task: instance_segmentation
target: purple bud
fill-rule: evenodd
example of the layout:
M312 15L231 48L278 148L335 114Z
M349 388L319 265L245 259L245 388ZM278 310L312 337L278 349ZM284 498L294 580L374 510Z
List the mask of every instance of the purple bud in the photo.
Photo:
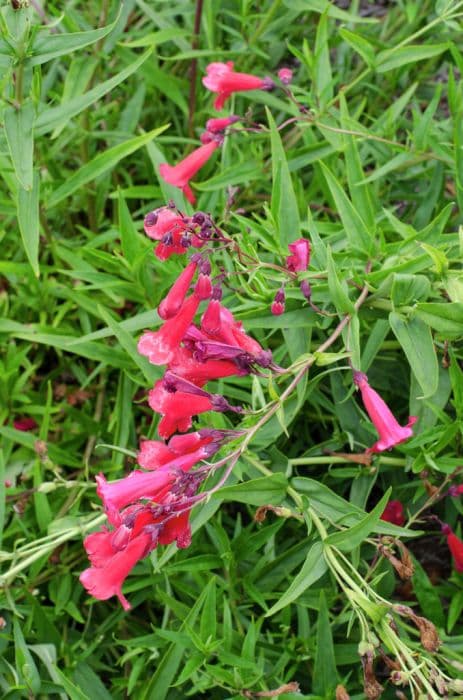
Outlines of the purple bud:
M150 227L156 225L156 224L158 220L158 215L157 210L154 210L146 215L144 222L145 225Z
M307 280L302 280L300 284L300 288L303 295L307 300L310 300L312 292L310 284Z

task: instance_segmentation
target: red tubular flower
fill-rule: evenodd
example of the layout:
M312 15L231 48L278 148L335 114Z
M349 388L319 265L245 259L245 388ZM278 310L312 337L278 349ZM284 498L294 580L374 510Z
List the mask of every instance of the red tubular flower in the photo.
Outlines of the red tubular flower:
M290 68L283 67L277 72L278 77L284 85L288 85L291 83L293 76L293 72Z
M379 440L370 448L368 448L367 453L379 452L390 449L396 445L401 443L413 436L412 426L416 422L417 418L413 416L409 418L408 424L404 427L400 426L387 405L375 390L371 388L366 375L360 372L354 372L354 381L361 391L362 398L365 408L379 435Z
M157 365L167 364L173 357L180 344L187 329L191 323L198 308L200 299L194 294L186 299L179 311L175 316L166 321L160 329L156 332L147 331L141 337L138 343L138 350L140 354L147 356L151 363Z
M159 544L166 545L176 541L177 547L180 548L187 548L191 543L191 529L189 519L190 511L184 511L178 515L168 519L163 526L159 535Z
M456 497L463 494L463 484L459 484L461 485L452 485L449 489L447 494L453 497Z
M214 102L215 109L220 110L229 96L235 92L240 92L259 89L264 90L268 90L273 88L273 82L268 78L263 79L256 76L244 73L238 73L233 70L233 61L225 63L217 62L209 64L206 69L207 74L202 80L205 87L218 95Z
M135 503L141 499L148 499L160 503L170 489L176 478L175 473L167 469L160 469L156 471L144 472L137 470L133 471L128 477L111 482L107 482L103 474L99 474L96 478L97 484L97 493L102 501L110 523L117 526L121 524L121 518L120 511L129 505Z
M282 315L285 310L285 296L284 289L280 288L276 294L271 307L271 313L274 315Z
M13 427L17 430L27 432L31 431L37 428L38 426L37 422L31 417L22 417L24 418L19 418L13 421Z
M223 118L215 118L209 119L206 123L206 130L212 134L221 133L229 126L235 123L240 120L240 116L233 115Z
M157 382L153 390L149 391L149 404L152 409L163 416L158 427L158 431L161 437L167 438L175 432L186 432L192 425L192 416L212 410L220 411L231 410L237 410L230 406L224 398L218 395L213 395L184 379L168 373L164 379Z
M208 445L214 440L218 441L220 439L210 434L213 431L198 431L185 435L172 437L168 444L159 441L143 440L141 444L137 459L139 465L145 469L152 470L158 469L165 466L171 466L171 463L180 457L194 453ZM198 457L196 461L202 459L204 455Z
M167 295L160 304L158 308L158 313L161 318L165 320L170 319L178 313L184 302L187 293L197 268L197 261L193 260L187 265L171 288Z
M182 234L188 227L188 220L171 209L167 207L162 207L147 214L144 220L144 230L149 237L155 240L162 240L168 234L173 236Z
M456 536L448 525L444 523L441 527L443 533L446 537L448 546L454 561L454 565L457 572L463 573L463 542Z
M180 346L174 354L169 364L169 369L179 376L180 376L199 386L203 385L210 381L231 376L247 374L249 372L238 367L234 362L227 360L208 360L203 362L194 357L193 353L186 348Z
M82 584L91 595L100 600L106 600L116 594L125 610L129 610L131 606L127 599L122 595L122 585L125 579L137 562L146 556L152 547L152 535L148 532L143 532L128 542L127 546L119 551L112 546L113 532L104 531L88 536L84 543L90 558L94 565L81 573L79 578Z
M301 238L288 245L288 247L292 254L286 258L286 266L289 271L294 272L304 271L307 270L310 260L310 243L308 239Z
M161 177L167 182L172 185L180 188L190 203L194 204L196 200L194 195L188 183L203 166L211 156L214 151L221 145L216 140L212 140L196 149L184 159L175 166L172 166L166 163L161 164L159 170Z
M400 526L403 526L405 522L404 509L403 504L398 500L391 500L386 506L381 516L381 520Z

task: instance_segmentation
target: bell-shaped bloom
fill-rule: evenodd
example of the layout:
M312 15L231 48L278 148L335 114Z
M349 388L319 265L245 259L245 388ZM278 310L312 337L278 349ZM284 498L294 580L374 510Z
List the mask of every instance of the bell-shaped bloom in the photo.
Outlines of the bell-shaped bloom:
M459 484L461 485L453 485L449 488L448 493L449 496L456 497L463 495L463 484Z
M161 260L165 260L174 254L185 254L190 245L197 248L201 247L205 243L191 231L191 222L189 218L181 215L168 207L162 207L147 214L144 221L144 228L147 235L153 239L159 241L158 245L155 249L155 255Z
M182 216L168 207L162 207L148 213L144 220L144 230L149 237L155 240L162 240L168 234L172 235L181 234L188 229L188 219Z
M279 78L283 85L288 85L291 83L293 76L293 71L286 67L282 67L284 68L279 69L277 74Z
M149 404L152 409L163 416L157 427L160 437L167 438L175 432L186 432L191 426L193 416L205 412L213 410L219 411L234 410L222 396L212 394L203 390L196 385L182 378L178 377L175 385L168 379L158 381L153 389L149 393Z
M235 363L229 360L212 360L202 361L195 357L192 351L181 346L174 354L169 364L169 368L176 374L199 386L203 386L207 382L231 376L237 376L250 373L238 367Z
M197 261L192 260L184 269L167 294L158 307L158 313L161 318L165 320L170 319L178 313L184 302L197 267Z
M463 574L463 543L453 532L450 527L446 524L442 524L442 532L446 537L448 546L451 553L456 571Z
M233 93L259 89L264 90L268 90L273 88L273 82L268 78L263 79L256 76L244 73L235 72L233 69L234 62L230 61L226 63L217 62L209 64L206 69L207 74L202 80L205 87L218 95L214 102L215 109L221 110L225 102Z
M194 204L196 200L189 184L189 182L204 165L219 146L219 142L215 140L211 141L199 147L176 165L172 166L166 163L161 164L159 170L161 177L170 184L181 189L190 203Z
M110 523L117 526L121 523L120 511L141 499L145 499L160 503L172 487L176 477L173 471L166 469L160 469L156 471L144 472L137 470L133 471L128 477L111 482L107 482L103 474L99 474L96 478L97 484L97 493L102 501Z
M354 381L360 390L365 408L377 431L380 439L370 448L368 448L367 453L379 452L390 449L396 445L401 443L413 436L413 432L412 427L418 418L410 416L407 426L401 427L387 405L375 390L371 388L366 375L360 372L354 372Z
M131 606L122 593L122 585L128 575L138 561L146 556L151 547L152 537L150 533L142 533L128 542L125 548L118 550L113 549L111 542L114 533L106 531L89 536L84 543L88 551L89 545L94 549L91 558L93 566L83 571L79 578L82 584L91 595L100 600L105 600L116 595L125 610L129 610ZM97 547L95 535L99 536Z
M235 123L240 120L240 116L232 115L231 116L222 118L215 118L209 119L206 123L206 130L212 134L221 133L229 126Z
M165 466L170 467L174 461L181 457L203 450L204 453L197 457L197 462L210 452L202 449L213 441L220 442L219 437L212 434L220 431L210 431L198 431L184 435L172 437L167 445L162 441L144 440L141 443L137 459L139 465L145 469L151 470L155 470ZM185 469L184 465L180 465L180 468Z
M400 526L403 526L405 522L404 509L403 504L398 500L392 500L388 502L381 516L381 520Z
M189 520L190 511L185 511L177 515L169 518L164 524L159 535L159 544L166 545L175 541L179 549L188 547L191 543L191 528Z
M304 238L301 238L288 245L288 247L292 254L286 258L286 266L289 271L294 272L304 271L307 270L310 260L310 241Z
M173 357L180 344L187 329L190 325L198 308L200 299L194 294L187 298L177 314L165 322L161 328L156 332L147 331L141 337L138 343L138 350L140 354L147 356L151 363L157 365L167 364Z
M271 306L271 313L274 315L282 315L285 310L285 293L283 287L278 290L275 296Z
M13 421L13 427L17 430L25 432L31 431L37 428L38 426L37 422L31 417L21 417L23 418L18 418Z

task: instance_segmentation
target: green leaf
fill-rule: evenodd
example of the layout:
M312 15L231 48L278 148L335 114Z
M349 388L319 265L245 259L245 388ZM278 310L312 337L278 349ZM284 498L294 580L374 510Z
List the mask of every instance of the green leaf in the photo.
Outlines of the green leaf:
M370 253L374 246L374 240L369 231L365 223L355 209L344 191L343 187L325 164L321 161L319 164L329 188L346 233L350 245L365 253Z
M448 303L431 302L427 303L423 303L416 304L416 316L435 330L447 336L463 335L463 303L454 302Z
M356 139L351 135L346 133L344 136L344 143L345 145L344 154L346 165L346 175L353 206L365 224L372 237L375 233L376 228L375 215L375 208L373 203L372 188L368 187L364 182L364 173ZM340 97L341 113L341 125L346 131L352 128L346 100L342 92Z
M300 222L297 202L285 153L279 132L270 111L266 108L267 117L270 129L270 135L272 155L272 190L271 209L279 232L280 242L283 247L300 237Z
M433 623L442 628L445 628L445 617L442 602L435 588L429 579L427 574L418 561L412 556L414 567L414 574L412 580L413 588L421 608L425 614Z
M5 133L9 150L16 176L20 184L24 189L29 190L33 188L33 152L34 148L33 129L35 114L34 106L31 100L28 100L18 108L11 106L6 107L4 111L4 121Z
M389 315L390 325L406 356L412 370L423 392L423 398L429 398L437 391L439 375L437 357L430 328L426 323L416 316L406 320L393 311Z
M133 362L142 372L149 384L161 378L161 371L150 363L147 358L141 355L138 351L136 342L129 332L122 327L103 306L98 305L98 311L101 317L117 338L120 344L131 358Z
M320 511L326 519L335 522L342 521L344 525L351 526L356 525L364 519L367 515L363 510L354 504L349 502L337 494L328 487L319 481L305 477L296 477L291 480L291 485L298 491L308 495L310 502L317 511ZM373 527L373 531L378 534L386 534L398 537L404 536L409 537L416 536L421 533L391 524L381 520Z
M375 49L365 38L358 34L350 31L344 27L340 27L339 33L344 40L361 56L369 67L372 67L375 57Z
M20 186L17 192L17 213L18 223L23 244L26 254L34 273L37 278L40 274L38 258L40 225L39 227L39 212L40 180L37 171L33 176L33 187L27 190Z
M446 51L450 46L446 43L431 45L411 45L389 49L379 52L376 58L376 70L381 73L413 63L435 57Z
M167 128L168 124L119 144L98 155L79 169L76 173L72 175L56 190L52 194L47 204L48 208L53 207L82 187L89 182L94 180L99 176L114 167L118 162L124 158L150 142Z
M124 81L131 75L136 72L147 59L153 51L147 50L132 63L113 77L101 83L82 95L72 98L58 106L46 109L39 114L35 123L35 134L40 135L61 127L65 125L75 116L110 92L118 85Z
M83 32L65 33L58 33L52 34L46 29L39 31L35 36L31 49L32 55L27 59L27 63L31 66L39 65L63 55L67 55L73 51L81 49L102 39L109 34L116 25L119 16L119 12L115 21L105 27Z
M355 308L353 303L349 298L345 281L341 282L339 279L335 265L332 257L332 253L330 247L327 247L327 263L328 285L329 288L331 301L335 307L337 312L340 313L350 314L355 313Z
M302 593L310 587L323 576L327 569L327 565L323 555L323 546L321 542L316 542L311 547L301 568L292 581L288 589L281 596L277 602L266 612L265 617L270 617L299 598Z
M431 284L429 278L422 275L413 275L409 274L393 273L392 277L391 298L392 302L396 307L405 306L420 300L426 300L431 292Z
M120 190L118 192L118 218L122 249L124 256L130 265L132 266L139 253L141 248L139 234L133 222L133 219L126 202Z
M390 486L381 499L372 511L358 523L349 528L342 531L330 534L324 541L324 546L332 546L336 547L342 551L351 551L361 544L370 534L377 525L386 506L390 496L392 489Z
M40 693L41 683L40 676L31 654L27 646L17 618L14 616L13 624L14 632L15 654L15 663L17 671L20 675L29 689L34 694Z
M330 61L329 36L328 25L328 13L326 10L321 16L319 20L316 35L314 53L314 87L316 97L321 108L323 108L333 98L333 80Z
M211 497L216 499L246 503L254 505L279 504L284 499L288 485L288 481L283 474L278 472L270 476L259 478L234 485L226 486L214 493Z
M160 660L156 664L156 669L140 695L140 700L165 700L172 685L173 681L181 663L185 648L181 640L172 642ZM183 632L188 628L193 628L200 611L204 604L209 594L210 587L215 586L215 579L211 579L192 606L179 629L179 632Z
M316 651L313 672L313 692L326 698L332 698L334 689L337 683L337 673L330 619L324 591L320 591L317 627L317 635L315 647Z

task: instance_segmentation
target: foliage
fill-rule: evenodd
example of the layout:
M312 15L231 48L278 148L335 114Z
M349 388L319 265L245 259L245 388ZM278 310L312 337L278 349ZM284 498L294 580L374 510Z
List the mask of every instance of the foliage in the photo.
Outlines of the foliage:
M436 515L461 535L462 499L447 497L449 485L459 483L463 406L463 256L463 160L462 3L455 0L388 3L307 0L249 2L204 2L198 46L193 38L194 3L105 0L98 6L75 2L15 9L3 0L0 17L1 121L0 142L1 284L0 521L3 525L0 686L6 698L38 697L175 699L184 697L239 698L282 687L282 699L302 697L283 685L296 680L305 698L332 698L339 682L356 698L365 697L359 643L375 644L371 629L390 634L380 599L410 606L437 626L443 645L431 657L450 677L458 677L463 664L463 578L453 568L444 539L430 515ZM94 487L96 473L115 479L133 468L140 437L156 438L156 424L145 393L162 372L137 353L139 332L161 324L154 310L182 269L180 260L158 261L143 231L143 216L171 198L189 212L180 192L157 177L160 162L175 162L194 146L206 120L214 115L211 97L199 84L208 62L234 60L238 69L266 77L285 65L294 68L293 103L281 91L244 93L232 98L229 111L248 118L194 181L199 203L240 247L239 257L224 249L218 258L225 271L237 273L227 299L235 315L283 367L311 366L286 402L278 402L287 385L266 375L220 380L213 390L257 410L279 405L273 417L254 435L226 487L193 513L194 541L189 549L159 548L137 567L124 586L134 608L128 615L113 602L91 601L77 579L86 562L81 536L103 523ZM418 416L413 438L389 453L363 458L376 436L354 390L349 361L368 377L404 424L408 415ZM313 252L308 273L314 308L305 303L296 284L286 285L286 313L272 316L269 306L282 281L287 244L300 236L310 238ZM391 562L393 539L401 538L413 554L415 574L401 584ZM388 497L404 502L409 520L403 529L379 520ZM349 598L341 564L358 587L367 582L375 599ZM409 616L400 630L407 644L421 654L420 637ZM221 414L205 414L196 424L226 429L237 423ZM346 315L354 317L332 347L316 351ZM387 697L395 697L386 662L374 667ZM256 507L268 504L284 508L256 523ZM13 427L14 420L33 417L38 428L26 431ZM196 93L191 92L191 61L197 61ZM354 307L364 286L369 295L361 307ZM365 631L353 611L369 620Z

